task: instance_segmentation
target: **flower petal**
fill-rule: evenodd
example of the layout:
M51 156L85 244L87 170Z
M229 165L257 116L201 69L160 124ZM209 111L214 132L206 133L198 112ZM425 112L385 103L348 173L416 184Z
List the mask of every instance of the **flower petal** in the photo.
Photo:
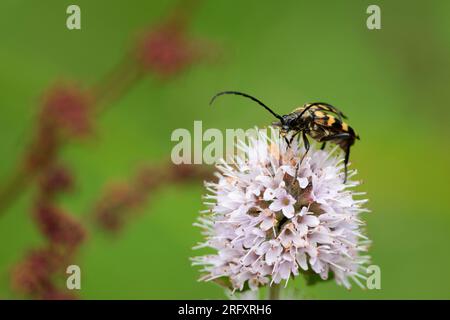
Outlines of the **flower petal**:
M306 271L307 269L308 271L308 266L306 256L307 255L303 252L301 252L297 254L296 259L297 262L302 269Z
M280 211L283 207L283 205L280 200L276 200L270 204L269 209L275 212L276 212Z
M303 223L310 227L315 227L319 225L320 224L320 220L316 216L310 215L304 215L302 219L302 223Z
M305 177L301 177L303 178L299 178L297 179L299 183L300 188L304 189L305 188L308 186L309 182L307 178Z
M294 216L295 210L293 206L291 205L287 206L286 206L282 208L282 211L285 217L286 216L288 218L292 218Z

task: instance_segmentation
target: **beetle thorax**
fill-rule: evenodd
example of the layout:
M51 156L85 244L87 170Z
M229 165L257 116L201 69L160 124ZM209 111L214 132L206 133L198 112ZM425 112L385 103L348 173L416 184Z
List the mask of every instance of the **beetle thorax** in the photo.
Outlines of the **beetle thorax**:
M299 116L299 114L293 113L282 116L283 120L283 124L282 128L287 131L294 130L299 131L297 130L301 130L305 128L306 122L304 118Z

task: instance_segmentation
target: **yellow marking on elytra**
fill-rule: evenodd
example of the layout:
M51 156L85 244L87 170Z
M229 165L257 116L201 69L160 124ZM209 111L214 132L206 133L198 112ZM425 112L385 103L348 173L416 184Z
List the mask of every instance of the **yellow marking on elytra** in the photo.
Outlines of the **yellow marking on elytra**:
M329 118L327 122L327 126L332 126L336 121L336 120L333 116L329 116Z
M329 107L325 105L321 104L319 104L315 105L319 108L322 108L328 111L330 111Z
M344 122L342 124L342 130L344 131L348 131L348 124Z
M316 117L323 118L325 115L325 113L321 111L315 111L314 113Z

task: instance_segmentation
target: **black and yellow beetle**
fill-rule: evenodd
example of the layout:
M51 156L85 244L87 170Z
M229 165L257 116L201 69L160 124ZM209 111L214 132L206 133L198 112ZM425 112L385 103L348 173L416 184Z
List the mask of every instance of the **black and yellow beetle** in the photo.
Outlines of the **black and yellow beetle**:
M315 140L322 143L322 150L325 146L326 142L331 142L337 144L345 153L345 158L344 162L345 168L345 175L344 182L346 182L347 176L347 165L349 160L350 148L359 137L351 127L342 120L347 118L342 112L332 105L322 102L308 103L288 114L281 116L277 114L262 102L256 98L244 93L235 91L225 91L216 94L211 100L211 105L218 96L227 94L231 94L243 96L256 102L263 107L279 120L271 124L280 128L280 132L286 141L289 147L294 138L300 133L303 138L305 149L302 159L308 153L310 146L307 136L308 135ZM288 134L292 134L289 139Z

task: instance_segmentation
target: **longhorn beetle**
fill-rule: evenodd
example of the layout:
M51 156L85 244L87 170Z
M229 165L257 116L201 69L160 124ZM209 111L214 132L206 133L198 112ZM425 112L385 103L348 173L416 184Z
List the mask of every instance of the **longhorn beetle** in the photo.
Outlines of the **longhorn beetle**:
M210 101L210 105L214 102L216 98L222 95L230 94L242 96L252 100L257 103L268 111L280 121L272 123L273 126L280 127L280 133L289 147L295 136L300 134L304 141L305 151L301 160L303 159L310 149L310 144L307 137L308 134L314 140L323 143L320 149L324 149L326 142L331 142L337 144L345 153L345 158L344 162L345 168L344 184L347 179L347 165L349 160L350 148L359 137L351 127L341 119L346 119L346 117L342 112L332 105L322 102L308 103L301 107L297 108L288 114L280 116L258 99L245 93L234 91L224 91L216 94ZM292 134L289 140L287 137L290 132Z

